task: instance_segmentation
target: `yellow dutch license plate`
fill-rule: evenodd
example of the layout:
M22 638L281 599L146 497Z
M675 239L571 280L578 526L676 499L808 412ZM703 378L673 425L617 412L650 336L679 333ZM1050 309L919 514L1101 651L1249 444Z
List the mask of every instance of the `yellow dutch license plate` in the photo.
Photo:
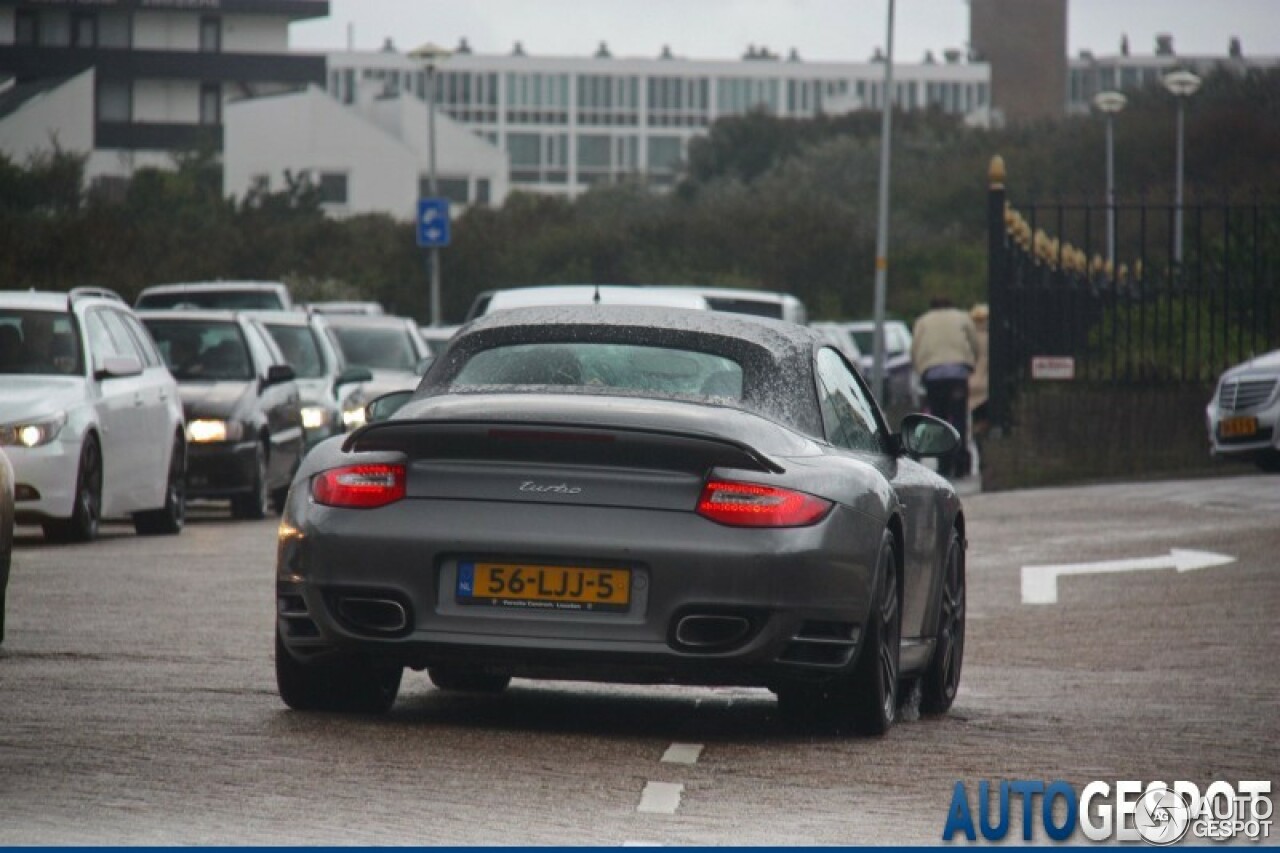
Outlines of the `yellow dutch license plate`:
M1226 418L1219 424L1219 435L1223 438L1237 438L1253 436L1258 432L1257 418L1250 416Z
M630 570L476 561L460 561L458 565L457 600L464 604L477 604L518 609L574 610L581 611L626 611L630 603Z

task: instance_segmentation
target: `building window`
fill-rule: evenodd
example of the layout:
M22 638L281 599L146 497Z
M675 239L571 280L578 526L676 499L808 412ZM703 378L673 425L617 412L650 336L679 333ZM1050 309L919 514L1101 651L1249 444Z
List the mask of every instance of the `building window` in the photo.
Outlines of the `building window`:
M337 172L319 172L316 183L319 195L319 199L322 204L344 205L348 204L348 174Z
M37 11L20 9L15 12L15 44L26 46L36 45L39 41L39 19Z
M513 133L507 133L507 147L511 166L515 168L524 167L532 167L536 169L541 163L541 136L533 133Z
M96 28L97 32L97 43L99 47L129 49L132 45L132 19L129 12L114 12L104 11L97 14Z
M222 100L220 84L215 83L205 83L201 85L199 106L200 110L200 125L220 125L222 120L221 112Z
M682 158L681 141L680 137L668 137L652 136L648 141L648 163L650 171L674 171L680 163Z
M132 122L132 88L129 80L100 79L98 87L98 94L97 117L100 122Z
M73 47L88 48L96 47L98 42L98 24L96 12L77 12L72 14L71 23L71 42Z
M481 178L476 180L476 192L475 203L479 205L486 205L490 204L491 198L491 183L489 179Z
M199 40L199 51L207 53L217 53L222 51L222 39L221 18L206 15L200 19Z

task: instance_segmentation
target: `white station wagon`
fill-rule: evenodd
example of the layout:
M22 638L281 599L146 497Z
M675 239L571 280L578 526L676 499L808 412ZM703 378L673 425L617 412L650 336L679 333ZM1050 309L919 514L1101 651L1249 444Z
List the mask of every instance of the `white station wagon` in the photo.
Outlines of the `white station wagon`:
M66 293L0 291L0 442L14 469L15 514L19 523L42 525L47 538L57 541L88 541L95 538L102 518L131 517L140 534L177 533L183 528L185 508L185 441L183 412L177 386L146 331L131 309L112 292L85 288Z

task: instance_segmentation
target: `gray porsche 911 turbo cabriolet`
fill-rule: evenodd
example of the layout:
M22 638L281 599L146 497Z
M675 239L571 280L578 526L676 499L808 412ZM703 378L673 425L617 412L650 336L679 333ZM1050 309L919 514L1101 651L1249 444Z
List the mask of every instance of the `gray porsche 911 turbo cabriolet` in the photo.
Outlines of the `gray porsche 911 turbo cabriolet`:
M955 430L925 415L907 415L899 432L891 433L861 377L824 338L803 327L765 319L656 308L584 306L499 312L464 327L431 367L416 392L393 416L316 446L294 479L280 529L277 578L276 669L281 698L295 710L386 711L395 701L404 668L426 669L438 688L498 692L515 676L623 682L765 686L776 692L785 716L869 734L881 734L894 723L901 688L918 681L925 712L947 711L959 685L965 629L965 524L961 503L948 483L915 460L954 449Z

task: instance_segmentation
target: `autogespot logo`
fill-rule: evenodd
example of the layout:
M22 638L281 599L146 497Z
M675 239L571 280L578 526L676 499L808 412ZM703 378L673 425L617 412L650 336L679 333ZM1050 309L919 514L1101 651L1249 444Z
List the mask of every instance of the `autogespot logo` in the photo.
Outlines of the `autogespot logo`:
M1270 781L1213 782L1203 791L1194 783L1179 780L1173 783L1126 781L1088 783L1079 793L1066 781L1015 780L997 782L979 781L975 801L964 782L956 782L942 837L947 842L961 834L969 840L1001 841L1009 834L1013 817L1020 816L1022 840L1035 840L1037 824L1047 839L1060 842L1072 839L1078 831L1088 841L1143 841L1160 846L1171 845L1190 837L1194 843L1242 838L1257 842L1269 838L1273 808Z

